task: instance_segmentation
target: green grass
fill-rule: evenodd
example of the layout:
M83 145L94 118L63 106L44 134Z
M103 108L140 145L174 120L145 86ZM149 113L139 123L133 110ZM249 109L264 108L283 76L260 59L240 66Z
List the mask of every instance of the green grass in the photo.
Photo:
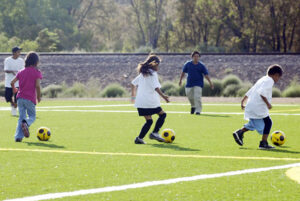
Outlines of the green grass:
M36 122L30 127L31 135L29 139L24 139L22 143L14 143L14 135L17 118L10 116L10 111L0 111L1 126L0 131L0 148L50 150L50 152L32 152L28 151L0 150L0 200L60 192L65 192L110 186L116 186L141 182L191 176L203 174L212 174L244 169L274 166L300 162L299 128L300 116L283 115L271 115L273 122L272 130L283 130L287 136L286 144L272 151L262 151L257 149L260 137L255 131L245 134L244 146L240 147L233 141L232 132L246 123L242 115L230 114L235 112L242 112L238 104L224 105L204 105L204 112L224 112L229 114L204 114L200 116L173 113L169 111L189 111L189 105L162 105L163 109L168 113L164 128L172 128L176 133L176 139L173 144L161 144L151 140L146 136L147 145L135 145L133 141L144 122L143 118L139 117L132 106L85 107L74 107L79 106L128 104L127 102L105 101L100 102L95 100L87 101L75 100L77 101L45 101L38 105ZM285 170L273 170L265 172L187 182L114 192L62 198L57 200L165 200L283 200L299 200L300 185L285 176ZM159 154L215 156L265 157L284 158L298 158L299 161L235 159L229 158L224 159L183 157L163 157ZM277 113L300 114L300 105L275 105L271 112ZM52 136L49 142L40 142L36 137L35 131L42 125L51 128ZM155 156L109 155L98 155L86 153L64 153L55 151L67 151L156 154ZM96 110L123 111L135 111L130 113L100 112ZM68 108L38 108L47 106L75 106ZM75 112L71 110L94 110L89 112ZM9 106L4 103L0 103L0 107ZM69 110L63 112L54 110Z

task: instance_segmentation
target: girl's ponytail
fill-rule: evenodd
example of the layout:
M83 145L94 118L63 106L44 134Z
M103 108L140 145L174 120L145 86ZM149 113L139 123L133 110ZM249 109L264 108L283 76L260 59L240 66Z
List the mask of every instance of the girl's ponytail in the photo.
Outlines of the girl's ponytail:
M160 58L158 56L154 55L150 55L144 62L139 64L137 68L138 73L142 73L145 77L146 76L152 75L152 70L154 70L154 67L158 65L160 62Z

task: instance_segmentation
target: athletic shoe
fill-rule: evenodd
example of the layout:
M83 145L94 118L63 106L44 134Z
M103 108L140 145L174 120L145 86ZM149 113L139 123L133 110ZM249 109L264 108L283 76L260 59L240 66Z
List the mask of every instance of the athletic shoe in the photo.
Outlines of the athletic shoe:
M16 140L15 138L15 142L22 142L22 139L21 138L17 138Z
M17 116L17 107L16 109L13 105L11 108L11 115L13 116Z
M240 129L236 131L233 133L233 136L235 140L238 145L243 146L243 142L244 132Z
M259 149L266 150L275 149L275 147L269 145L267 141L260 141L259 148Z
M139 137L136 137L135 142L134 140L135 144L146 144L146 142L142 141L144 140L139 138Z
M200 115L200 112L196 112L196 115Z
M194 114L195 112L195 108L193 106L191 109L191 112L189 113Z
M160 142L165 142L165 140L161 137L160 137L158 133L151 133L149 136L150 139L154 139Z
M30 135L27 122L24 120L23 120L21 125L23 133L26 138L28 138Z

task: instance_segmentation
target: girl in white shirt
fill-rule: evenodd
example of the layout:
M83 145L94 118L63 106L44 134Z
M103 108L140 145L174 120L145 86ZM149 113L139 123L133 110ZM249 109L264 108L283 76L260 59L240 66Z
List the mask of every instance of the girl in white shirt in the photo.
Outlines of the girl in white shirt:
M143 126L138 137L135 138L135 144L146 144L143 139L149 130L153 122L152 115L156 114L160 115L156 123L155 127L153 131L150 135L150 139L154 139L160 142L164 142L165 141L158 133L160 129L164 123L166 117L166 113L162 109L160 106L160 96L167 102L169 102L169 99L160 89L161 86L159 82L157 73L160 60L158 56L154 55L150 55L144 62L139 64L137 68L139 75L131 82L132 88L132 101L136 100L135 101L135 107L137 108L139 116L143 116L147 122Z

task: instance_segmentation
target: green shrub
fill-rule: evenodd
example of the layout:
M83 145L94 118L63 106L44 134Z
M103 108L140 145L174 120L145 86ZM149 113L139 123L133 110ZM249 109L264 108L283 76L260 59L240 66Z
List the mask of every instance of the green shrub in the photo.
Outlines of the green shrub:
M86 95L86 89L85 85L81 84L83 83L75 82L72 87L66 89L61 95L61 97L85 97Z
M283 91L283 96L286 97L300 97L300 84L294 84L292 85L291 85Z
M63 88L61 87L63 86L57 85L51 84L53 85L49 85L43 89L42 90L42 95L49 98L55 98L57 97L59 93L61 93Z
M236 95L239 97L241 97L245 96L245 95L247 92L252 86L252 84L250 83L244 83L246 84L242 84L240 89L238 90Z
M100 84L101 82L97 79L92 77L92 78L89 79L85 86L86 86L86 92L87 96L92 98L97 97L101 97L101 88Z
M221 81L216 79L213 79L211 80L214 86L214 89L213 90L211 89L209 84L207 80L204 80L204 85L202 91L202 95L205 96L221 96L222 92L222 83Z
M2 81L0 84L0 96L3 96L4 98L5 94L5 85Z
M228 75L222 79L222 86L224 90L227 86L232 84L237 85L241 85L242 83L241 79L237 76L232 74L230 75Z
M223 92L223 95L226 97L231 97L229 96L236 97L237 95L237 93L242 86L240 85L232 84L228 84L230 85L227 85Z
M281 93L280 89L276 88L273 88L272 91L272 97L281 97Z
M180 91L179 88L175 82L167 81L163 83L161 88L162 92L169 96L178 96L180 95Z
M127 94L126 90L120 85L115 83L116 84L111 84L105 87L102 92L102 97L121 97Z

